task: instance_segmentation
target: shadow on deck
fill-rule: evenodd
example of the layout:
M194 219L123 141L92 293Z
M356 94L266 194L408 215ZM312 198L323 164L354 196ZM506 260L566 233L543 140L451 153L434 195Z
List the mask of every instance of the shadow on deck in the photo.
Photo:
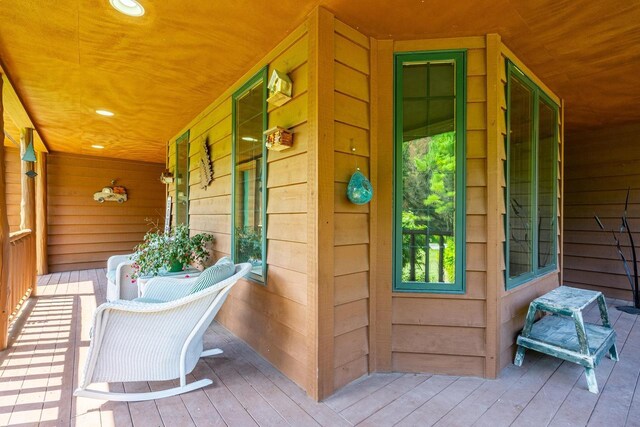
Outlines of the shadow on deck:
M213 378L213 385L190 393L155 401L131 403L111 402L72 397L87 353L93 309L105 300L106 282L103 269L48 274L39 278L39 297L31 300L14 327L11 349L0 353L0 425L157 426L263 426L306 425L341 426L355 425L386 426L397 425L486 426L531 425L576 426L591 425L640 426L640 390L637 385L640 369L640 322L637 317L622 313L612 308L621 301L609 301L611 319L617 332L621 360L617 364L605 358L596 371L601 392L598 396L588 392L582 367L528 351L523 368L508 366L497 380L424 374L374 374L350 384L325 401L318 404L237 337L215 322L205 336L206 348L221 347L225 353L221 356L202 358L190 376L190 381L203 378ZM178 384L169 382L111 384L111 390L136 392L162 389ZM585 317L595 322L598 316L597 310L591 310Z

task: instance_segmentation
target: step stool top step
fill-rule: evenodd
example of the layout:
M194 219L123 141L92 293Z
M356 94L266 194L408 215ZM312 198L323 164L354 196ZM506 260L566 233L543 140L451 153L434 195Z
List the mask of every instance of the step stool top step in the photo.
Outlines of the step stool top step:
M598 298L601 294L600 292L581 289L565 286L561 286L540 297L535 299L532 303L559 311L581 311Z

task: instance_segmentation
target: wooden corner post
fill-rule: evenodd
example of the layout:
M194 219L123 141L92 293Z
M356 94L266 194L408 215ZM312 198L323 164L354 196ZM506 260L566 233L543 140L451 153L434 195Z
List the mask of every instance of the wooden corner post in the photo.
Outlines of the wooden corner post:
M487 115L487 238L486 323L486 341L485 378L495 378L499 370L500 346L500 298L501 292L499 288L502 282L499 278L502 273L501 253L503 249L500 230L504 225L499 200L502 196L502 160L499 154L498 144L503 144L499 123L500 117L502 113L500 104L497 97L501 87L499 67L500 63L500 36L496 34L486 35Z
M36 248L36 271L38 275L48 274L47 236L48 238L47 221L47 153L40 151L37 154L36 170L37 174L36 181L36 216L35 220L36 224L35 232Z
M393 89L394 81L393 72L394 44L393 40L377 40L372 46L372 51L375 47L375 63L372 67L372 74L375 80L371 87L371 106L374 111L371 116L374 130L371 134L371 149L372 167L376 167L377 171L375 175L377 193L372 214L377 216L372 222L376 227L375 240L376 244L375 257L376 266L375 291L375 338L376 342L375 355L375 371L392 371L392 275L393 262L392 258L393 220L392 200L393 188L393 168L387 167L393 158L394 145L393 128Z
M309 34L308 57L309 70L308 109L309 138L308 149L308 249L308 308L307 312L308 348L308 393L318 401L332 393L334 386L334 332L334 149L334 36L335 18L329 11L317 6L309 17Z
M34 237L36 230L35 193L35 178L27 176L27 173L34 172L34 163L21 160L21 193L20 230L31 230L32 236L30 240L31 247L29 252L32 261L26 264L34 268L30 276L31 287L32 291L30 295L37 296L37 291L36 287L37 277L35 265L36 251L36 246ZM22 128L20 140L20 153L21 159L24 157L28 146L34 142L32 128Z
M8 317L10 313L8 311L8 290L9 258L9 229L6 200L5 167L4 134L2 136L2 142L0 142L0 350L4 350L7 345L8 335ZM2 75L0 72L0 129L4 129L4 110L2 100L2 94L3 82Z

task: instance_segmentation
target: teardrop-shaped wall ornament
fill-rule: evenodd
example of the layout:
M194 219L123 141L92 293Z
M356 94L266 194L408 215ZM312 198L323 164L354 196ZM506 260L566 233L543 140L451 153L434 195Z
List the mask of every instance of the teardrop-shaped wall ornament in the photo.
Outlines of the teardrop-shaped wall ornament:
M349 182L347 190L347 197L352 203L360 205L365 204L371 201L373 194L373 189L369 180L358 170L352 175L352 176Z

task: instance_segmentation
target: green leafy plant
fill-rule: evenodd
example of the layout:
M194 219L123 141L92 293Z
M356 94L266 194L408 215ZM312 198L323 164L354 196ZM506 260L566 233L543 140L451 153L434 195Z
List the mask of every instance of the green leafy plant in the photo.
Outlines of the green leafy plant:
M168 234L157 230L148 232L144 237L144 241L136 246L133 258L134 276L145 275L151 275L156 276L160 271L169 269L172 264L189 265L195 262L205 262L209 257L208 243L214 241L214 237L209 234L201 233L191 236L188 227L183 224L172 229Z

